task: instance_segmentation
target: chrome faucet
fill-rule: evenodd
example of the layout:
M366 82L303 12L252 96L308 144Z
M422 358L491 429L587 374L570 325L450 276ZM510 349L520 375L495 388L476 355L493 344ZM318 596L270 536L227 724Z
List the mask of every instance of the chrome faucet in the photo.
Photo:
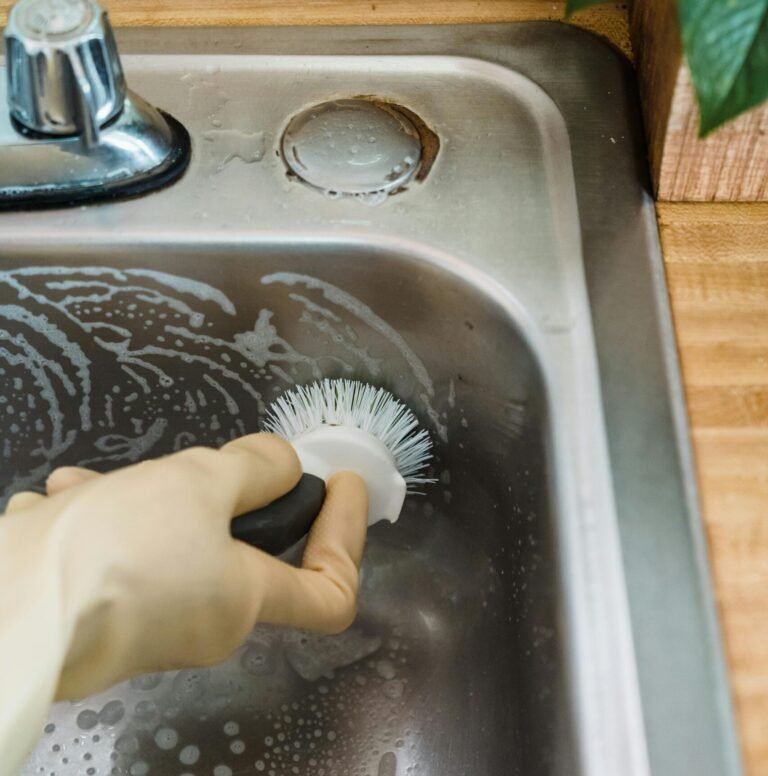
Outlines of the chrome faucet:
M185 171L190 155L190 137L180 123L127 89L115 39L106 12L93 0L19 0L12 9L5 32L7 78L0 78L0 105L5 91L9 111L0 110L0 210L73 204L134 195L153 190L176 180Z

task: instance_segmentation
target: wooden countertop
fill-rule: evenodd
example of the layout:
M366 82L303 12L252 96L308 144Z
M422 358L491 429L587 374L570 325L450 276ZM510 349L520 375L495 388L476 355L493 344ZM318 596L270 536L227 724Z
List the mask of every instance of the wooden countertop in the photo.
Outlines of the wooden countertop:
M748 776L768 775L768 203L742 204L657 204L657 210L694 443L706 531L708 536L719 611L724 635Z
M768 204L659 204L657 209L691 422L707 534L748 776L768 775ZM117 25L274 24L373 24L494 22L563 18L563 3L544 0L283 0L114 0L102 0ZM576 16L575 23L606 36L631 56L624 5L606 5ZM4 23L9 0L0 0L0 24Z
M564 0L98 0L108 11L115 26L244 26L349 24L390 25L444 23L488 23L518 21L536 19L563 20L565 5ZM628 54L631 50L625 4L616 3L581 12L574 21L578 26L604 34ZM7 12L16 0L0 0L0 26L5 24Z

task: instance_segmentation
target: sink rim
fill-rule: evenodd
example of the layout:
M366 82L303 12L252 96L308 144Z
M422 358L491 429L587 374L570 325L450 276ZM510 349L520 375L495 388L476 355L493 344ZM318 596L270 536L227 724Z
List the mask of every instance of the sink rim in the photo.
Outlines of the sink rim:
M551 96L568 126L581 220L582 244L600 371L600 378L634 633L651 769L656 774L678 773L692 742L706 751L711 774L740 773L732 710L707 567L706 548L699 513L683 397L652 203L648 190L642 135L632 74L626 62L606 44L595 46L592 35L558 23L532 23L456 27L374 28L270 29L120 30L117 35L125 52L142 53L157 47L170 53L194 39L198 52L245 54L250 46L262 53L386 53L467 55L522 72ZM602 67L601 85L577 78L564 85L558 65L536 57L536 45L555 37L564 52L582 67ZM621 132L630 139L621 157L609 154L599 136ZM627 441L637 414L645 409L653 419L643 440ZM677 615L690 615L686 643L677 640L677 651L668 649ZM652 581L642 569L653 544L665 545ZM696 687L699 697L683 691L671 698L666 690L681 680L681 669L687 690ZM662 508L652 530L648 530L648 512L661 503ZM660 590L673 600L666 613L658 610ZM595 107L590 123L581 120L584 103ZM627 382L639 387L634 396L625 397ZM643 462L645 487L636 473L638 460ZM631 327L626 323L627 309L637 312ZM628 223L636 225L629 239L622 227Z

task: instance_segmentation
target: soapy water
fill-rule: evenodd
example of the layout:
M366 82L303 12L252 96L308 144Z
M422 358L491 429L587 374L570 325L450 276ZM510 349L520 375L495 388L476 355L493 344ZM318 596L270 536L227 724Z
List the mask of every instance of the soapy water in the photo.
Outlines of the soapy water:
M330 374L380 381L395 373L408 390L408 400L438 440L446 441L449 415L460 412L452 384L436 386L420 357L401 334L370 307L338 287L308 275L284 272L255 276L247 306L210 284L158 271L88 266L80 267L28 267L0 272L0 496L41 485L49 472L58 465L84 465L105 470L198 444L217 446L238 435L256 430L263 409L285 388ZM358 626L335 638L258 627L230 660L220 666L141 676L90 699L55 706L36 750L21 774L159 774L262 773L268 776L419 776L418 745L427 717L418 686L427 671L427 632L399 633L391 622L381 623L380 595L360 601L374 627ZM369 589L392 590L401 563L421 565L426 559L411 551L406 559L401 553L370 561ZM425 600L453 603L454 560L432 578ZM434 502L411 500L404 520L441 521ZM446 495L451 482L450 472L438 472Z
M263 130L249 133L233 129L214 129L203 134L203 138L208 142L215 144L215 150L217 161L217 171L221 172L233 160L238 159L246 164L251 164L261 161L265 152L265 139Z
M254 295L268 300L283 296L293 319L282 335L279 315L255 302L246 312L219 289L199 281L152 270L87 267L28 267L0 272L0 494L4 500L18 490L41 487L50 471L58 465L81 465L106 470L197 444L216 446L256 428L266 405L286 387L333 373L376 380L393 368L408 376L414 392L411 403L438 438L447 439L446 416L435 408L446 405L420 358L401 335L369 307L341 289L311 276L282 272L254 279ZM401 636L355 628L335 638L258 627L229 661L213 668L144 675L85 701L55 705L38 746L21 774L106 774L263 773L267 776L393 776L418 772L407 728L414 690L407 641ZM359 763L359 770L347 770L348 763Z
M456 584L459 558L476 570L480 568L463 541L457 540L450 554L432 566L433 574L413 590L411 568L422 567L444 541L407 543L409 553L385 530L391 541L373 535L369 544L362 579L359 616L354 625L340 636L325 636L259 624L228 660L211 668L193 668L140 676L86 699L55 704L41 732L40 741L20 776L55 773L59 776L154 774L263 774L267 776L426 776L433 772L429 745L443 735L441 713L453 717L456 702L443 703L436 689L435 668L454 647L445 637L449 622L462 610L483 618L486 598L491 600L500 585L491 565ZM417 499L408 500L402 528L419 522L421 507ZM466 672L462 649L449 662L453 674ZM437 531L446 531L444 515L433 520ZM473 618L464 619L465 626L474 633Z
M238 650L225 662L209 668L193 668L141 676L84 700L55 704L42 731L39 743L21 776L54 772L59 776L80 776L92 767L95 774L118 776L135 773L169 775L226 773L274 776L425 776L433 772L429 744L442 734L441 712L453 716L456 706L435 696L435 668L452 648L445 629L460 610L481 618L500 587L490 562L481 574L464 541L457 540L451 553L432 566L433 574L412 590L412 567L422 567L445 542L438 533L435 543L406 543L388 541L374 535L369 543L361 588L359 620L340 636L325 636L263 625L257 626ZM407 501L402 529L419 522L423 506L415 498ZM476 572L457 584L459 557ZM450 659L451 672L465 672L463 650ZM446 531L444 515L436 515L433 523L436 531ZM475 631L471 618L462 620L471 633Z
M416 387L413 408L425 415L437 437L447 441L445 418L435 407L436 390L424 365L405 339L373 310L338 287L309 276L283 272L263 276L254 290L266 300L285 294L296 313L290 339L302 341L311 334L315 342L310 353L281 336L270 308L240 311L226 294L206 283L158 271L87 266L83 267L27 267L0 273L0 506L16 491L39 487L56 465L78 465L104 470L200 444L215 446L255 429L269 402L284 388L328 375L328 369L339 375L381 377L386 359L391 370L393 353ZM370 338L376 338L378 352L373 351Z
M200 164L211 174L216 175L225 171L235 161L249 166L264 159L266 149L265 132L256 125L256 118L252 117L253 105L242 99L232 99L218 82L218 71L214 70L203 74L188 74L182 77L182 84L187 88L189 96L188 112L202 121L208 120L210 129L202 133L203 142L197 150Z
M420 770L415 762L416 727L403 712L412 690L409 673L410 645L401 628L395 628L384 640L354 627L341 638L318 636L262 626L256 628L247 642L227 663L211 668L152 675L150 682L137 678L84 701L56 704L42 734L42 741L22 771L22 776L54 772L60 776L79 774L137 774L230 773L281 776L345 776L350 772L364 776L400 776ZM244 657L253 646L267 647L271 657L267 668L254 673L241 669L248 664ZM202 693L191 698L184 692L188 675L204 677ZM105 709L115 709L117 703L126 711L122 716L105 716ZM386 690L395 680L401 687L395 696ZM149 705L156 711L149 717L146 712ZM348 763L359 763L351 772Z

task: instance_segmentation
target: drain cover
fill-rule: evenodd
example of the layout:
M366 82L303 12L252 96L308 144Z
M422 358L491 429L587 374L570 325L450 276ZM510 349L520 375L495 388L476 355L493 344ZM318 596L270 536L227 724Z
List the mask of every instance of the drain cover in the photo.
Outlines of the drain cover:
M411 120L395 107L362 99L347 99L323 103L303 111L291 120L282 138L282 152L284 160L293 173L308 184L330 194L362 195L393 191L408 182L417 170L422 156L422 146L418 131Z

